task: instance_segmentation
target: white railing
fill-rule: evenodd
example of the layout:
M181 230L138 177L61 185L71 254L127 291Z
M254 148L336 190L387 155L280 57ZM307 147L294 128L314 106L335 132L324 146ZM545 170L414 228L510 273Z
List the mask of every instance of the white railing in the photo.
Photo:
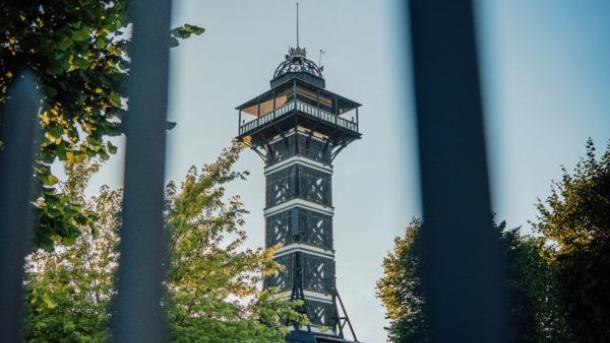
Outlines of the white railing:
M293 100L278 108L245 124L240 126L240 134L243 134L272 121L286 114L291 111L296 110L329 123L339 126L352 131L358 131L358 126L357 122L340 117L330 112L321 109L316 106L297 100Z

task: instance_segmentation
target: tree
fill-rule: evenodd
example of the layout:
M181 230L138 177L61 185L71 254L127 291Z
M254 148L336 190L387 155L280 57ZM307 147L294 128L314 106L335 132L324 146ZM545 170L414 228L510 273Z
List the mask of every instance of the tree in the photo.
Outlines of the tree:
M501 242L505 259L508 263L507 277L510 306L509 325L512 337L519 342L573 342L574 338L568 327L564 309L558 299L557 278L557 272L549 258L551 251L543 237L520 235L520 228L507 230L504 221L496 227L501 235Z
M96 213L96 220L81 228L81 234L71 246L58 246L52 251L40 249L28 256L26 279L26 302L24 338L30 342L77 342L106 341L109 337L108 325L110 302L115 293L113 287L114 275L118 260L118 254L115 248L118 242L118 229L120 225L121 192L111 190L104 185L98 195L90 199L83 197L88 178L100 167L98 163L81 162L67 169L68 181L60 185L68 196L70 201Z
M128 45L130 35L128 29L129 19L126 14L126 0L78 0L72 1L10 0L0 2L0 108L6 101L8 86L26 69L32 70L38 78L37 83L43 96L40 114L42 128L41 149L35 171L42 188L35 239L36 246L50 249L54 243L69 244L80 234L79 227L90 225L95 215L70 202L67 196L59 191L58 178L52 174L50 166L56 159L69 166L93 157L106 159L118 149L109 141L109 137L121 134L120 125L126 103L121 87L129 72ZM186 24L167 33L173 47L177 45L179 39L203 33L203 28Z
M232 171L231 167L237 158L242 145L235 145L222 153L216 163L205 166L200 174L194 167L190 169L178 192L175 185L170 184L167 189L168 209L168 225L171 241L169 253L170 266L167 284L169 296L169 313L172 342L285 342L286 330L281 328L283 318L303 321L304 317L295 311L297 303L287 303L280 299L272 297L270 291L262 291L257 287L263 276L277 271L278 265L272 260L273 249L239 249L246 237L245 231L241 228L244 223L242 215L246 213L238 197L229 198L226 202L224 184L238 178L245 178L245 173ZM253 300L244 302L245 297Z
M510 313L509 317L511 334L517 342L553 342L570 341L564 318L555 296L555 273L545 256L549 253L543 239L519 235L519 228L507 230L505 222L493 225L508 263L507 274L507 281L510 294ZM390 342L427 342L427 316L425 306L425 296L422 284L422 252L418 239L422 224L421 220L413 219L406 229L405 236L396 238L394 250L385 257L383 262L384 276L377 282L377 294L385 305L387 317L390 321L390 325L387 329Z
M544 237L552 247L550 256L558 274L558 296L567 313L568 321L575 336L582 342L608 342L610 338L610 153L610 143L598 161L596 157L594 143L589 139L586 144L586 156L577 164L572 173L563 168L563 176L560 182L554 182L550 194L543 203L540 199L537 204L538 214L537 221L533 223L534 229Z
M414 218L407 227L404 237L396 237L394 249L383 260L384 277L377 282L377 295L382 301L386 309L386 316L390 321L390 326L386 328L390 342L428 342L425 307L422 284L421 256L420 245L415 243L422 223L420 219Z
M246 237L243 216L246 212L238 197L226 197L224 185L234 180L245 177L248 173L231 170L242 147L235 145L223 152L217 161L198 170L192 167L179 188L172 181L166 188L167 199L165 215L169 240L167 255L168 278L165 283L167 295L163 302L168 314L171 341L180 342L283 342L287 331L282 325L282 319L306 320L294 310L299 303L292 303L273 297L269 291L261 291L258 286L263 275L276 272L279 267L272 259L273 250L260 249L250 250L242 247ZM110 337L107 327L112 308L112 299L115 294L114 277L120 257L117 251L121 193L104 186L99 195L87 200L83 195L86 180L97 168L96 164L80 164L68 171L69 179L62 186L72 201L98 214L92 225L80 228L82 232L72 245L56 247L53 251L38 250L29 257L26 287L27 292L25 336L30 341L58 341L77 342L104 341Z

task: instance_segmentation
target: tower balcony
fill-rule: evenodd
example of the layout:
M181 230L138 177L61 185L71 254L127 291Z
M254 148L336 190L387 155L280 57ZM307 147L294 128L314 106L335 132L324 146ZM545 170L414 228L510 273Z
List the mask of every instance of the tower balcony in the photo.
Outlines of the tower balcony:
M311 104L298 100L293 100L274 110L266 114L239 126L239 132L240 136L250 133L268 124L275 123L276 119L280 119L290 112L297 111L304 115L311 116L312 118L324 121L326 124L336 126L357 133L359 132L358 127L358 121L354 121L353 117L349 120L317 107Z
M272 137L298 126L307 128L323 135L337 137L360 138L358 108L360 104L343 97L300 79L294 78L253 99L236 108L239 112L239 140L249 136L255 145L266 142Z

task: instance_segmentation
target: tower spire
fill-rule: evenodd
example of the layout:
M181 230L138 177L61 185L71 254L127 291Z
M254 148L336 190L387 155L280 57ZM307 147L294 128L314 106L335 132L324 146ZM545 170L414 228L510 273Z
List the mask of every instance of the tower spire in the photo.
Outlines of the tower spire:
M297 49L299 46L299 4L297 1L296 6L296 43Z

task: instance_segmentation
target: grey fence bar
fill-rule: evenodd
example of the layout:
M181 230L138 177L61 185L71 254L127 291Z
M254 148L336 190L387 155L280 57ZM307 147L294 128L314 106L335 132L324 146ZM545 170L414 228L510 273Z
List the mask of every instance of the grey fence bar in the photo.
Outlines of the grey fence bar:
M35 89L35 84L31 75L27 73L10 88L8 99L1 118L0 129L0 139L4 146L0 153L0 342L22 342L21 331L23 316L23 297L22 289L24 270L24 259L26 251L26 242L33 224L32 206L28 203L32 200L33 162L37 116L41 99Z
M422 244L425 258L424 285L430 318L429 335L433 342L504 342L508 340L505 319L506 304L499 244L492 229L485 143L472 3L466 0L411 0L409 4L410 24L419 146L423 216Z
M133 37L130 50L131 67L128 85L129 109L124 121L127 138L124 187L123 219L121 231L120 261L118 278L117 318L113 323L113 339L117 342L161 342L167 340L166 321L161 305L163 291L162 282L164 275L162 264L165 244L162 213L164 192L164 166L166 142L166 120L168 89L169 40L171 5L171 0L136 0L130 2L129 13L133 21Z

